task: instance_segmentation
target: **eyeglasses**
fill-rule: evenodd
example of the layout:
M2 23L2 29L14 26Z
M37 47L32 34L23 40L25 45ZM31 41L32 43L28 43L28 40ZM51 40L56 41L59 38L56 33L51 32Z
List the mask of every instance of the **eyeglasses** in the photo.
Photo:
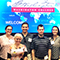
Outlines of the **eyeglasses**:
M13 29L6 29L11 31Z
M16 38L16 40L22 40L20 38Z
M59 31L57 29L53 29L53 31Z

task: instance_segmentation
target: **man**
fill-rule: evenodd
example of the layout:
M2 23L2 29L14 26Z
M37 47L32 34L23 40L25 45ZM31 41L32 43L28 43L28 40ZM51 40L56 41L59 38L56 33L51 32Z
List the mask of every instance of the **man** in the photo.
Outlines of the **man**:
M21 30L22 28L22 32L23 40L20 42L23 44L27 47L28 53L27 54L28 60L31 60L31 51L30 47L32 40L33 35L28 33L29 25L27 22L24 22L22 25Z
M46 59L51 60L51 47L50 40L46 37L44 35L44 27L41 23L40 26L39 24L37 28L38 34L38 36L34 38L31 45L32 53L32 60L48 60Z

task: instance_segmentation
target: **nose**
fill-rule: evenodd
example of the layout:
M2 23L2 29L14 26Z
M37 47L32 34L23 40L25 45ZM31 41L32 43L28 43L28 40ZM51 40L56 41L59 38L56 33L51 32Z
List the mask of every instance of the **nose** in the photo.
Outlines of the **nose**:
M16 41L20 42L20 40L18 40Z
M26 27L23 29L28 29Z

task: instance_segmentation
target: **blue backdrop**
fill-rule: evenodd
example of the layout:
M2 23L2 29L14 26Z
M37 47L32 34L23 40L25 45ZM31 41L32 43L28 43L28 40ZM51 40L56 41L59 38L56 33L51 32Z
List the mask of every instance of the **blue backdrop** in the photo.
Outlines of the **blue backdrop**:
M43 32L47 33L51 33L52 26L56 25L56 26L60 27L60 1L57 0L55 6L55 12L51 13L47 13L35 12L11 12L11 5L7 3L10 2L10 3L13 1L9 0L0 0L0 33L5 33L5 29L6 25L12 25L13 27L13 33L20 32L22 32L21 28L21 24L24 22L28 22L29 26L29 28L28 32L31 33L37 33L37 27L39 24L43 24L45 28L45 31Z

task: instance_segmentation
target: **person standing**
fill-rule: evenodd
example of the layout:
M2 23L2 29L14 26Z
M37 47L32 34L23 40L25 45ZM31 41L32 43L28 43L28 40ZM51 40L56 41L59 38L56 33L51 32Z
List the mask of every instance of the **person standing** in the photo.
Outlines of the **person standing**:
M10 46L11 58L10 60L27 60L27 56L26 58L27 54L27 49L25 45L21 44L21 42L23 38L23 37L20 33L16 33L14 36L15 43Z
M50 60L58 60L59 58L59 54L60 42L59 29L57 26L53 26L52 29L52 36L50 37L49 38L51 42L52 48L52 53L51 51L52 56L51 57L52 59Z
M10 52L9 52L9 46L14 43L14 39L13 36L11 34L12 33L12 29L14 28L11 25L8 25L5 27L5 31L6 33L4 35L0 36L0 60L6 60L7 59L7 56L9 58L11 55L9 54ZM7 54L8 53L8 54Z
M30 48L32 40L33 35L29 33L28 34L29 24L26 22L24 22L21 27L22 31L22 33L21 33L23 37L23 40L20 42L23 44L27 47L28 53L27 54L28 60L31 60L31 49Z
M51 60L51 47L52 49L50 41L45 35L44 37L44 27L41 23L40 26L39 24L37 28L38 34L38 36L37 36L33 39L31 44L32 54L32 60L48 60L46 59Z

